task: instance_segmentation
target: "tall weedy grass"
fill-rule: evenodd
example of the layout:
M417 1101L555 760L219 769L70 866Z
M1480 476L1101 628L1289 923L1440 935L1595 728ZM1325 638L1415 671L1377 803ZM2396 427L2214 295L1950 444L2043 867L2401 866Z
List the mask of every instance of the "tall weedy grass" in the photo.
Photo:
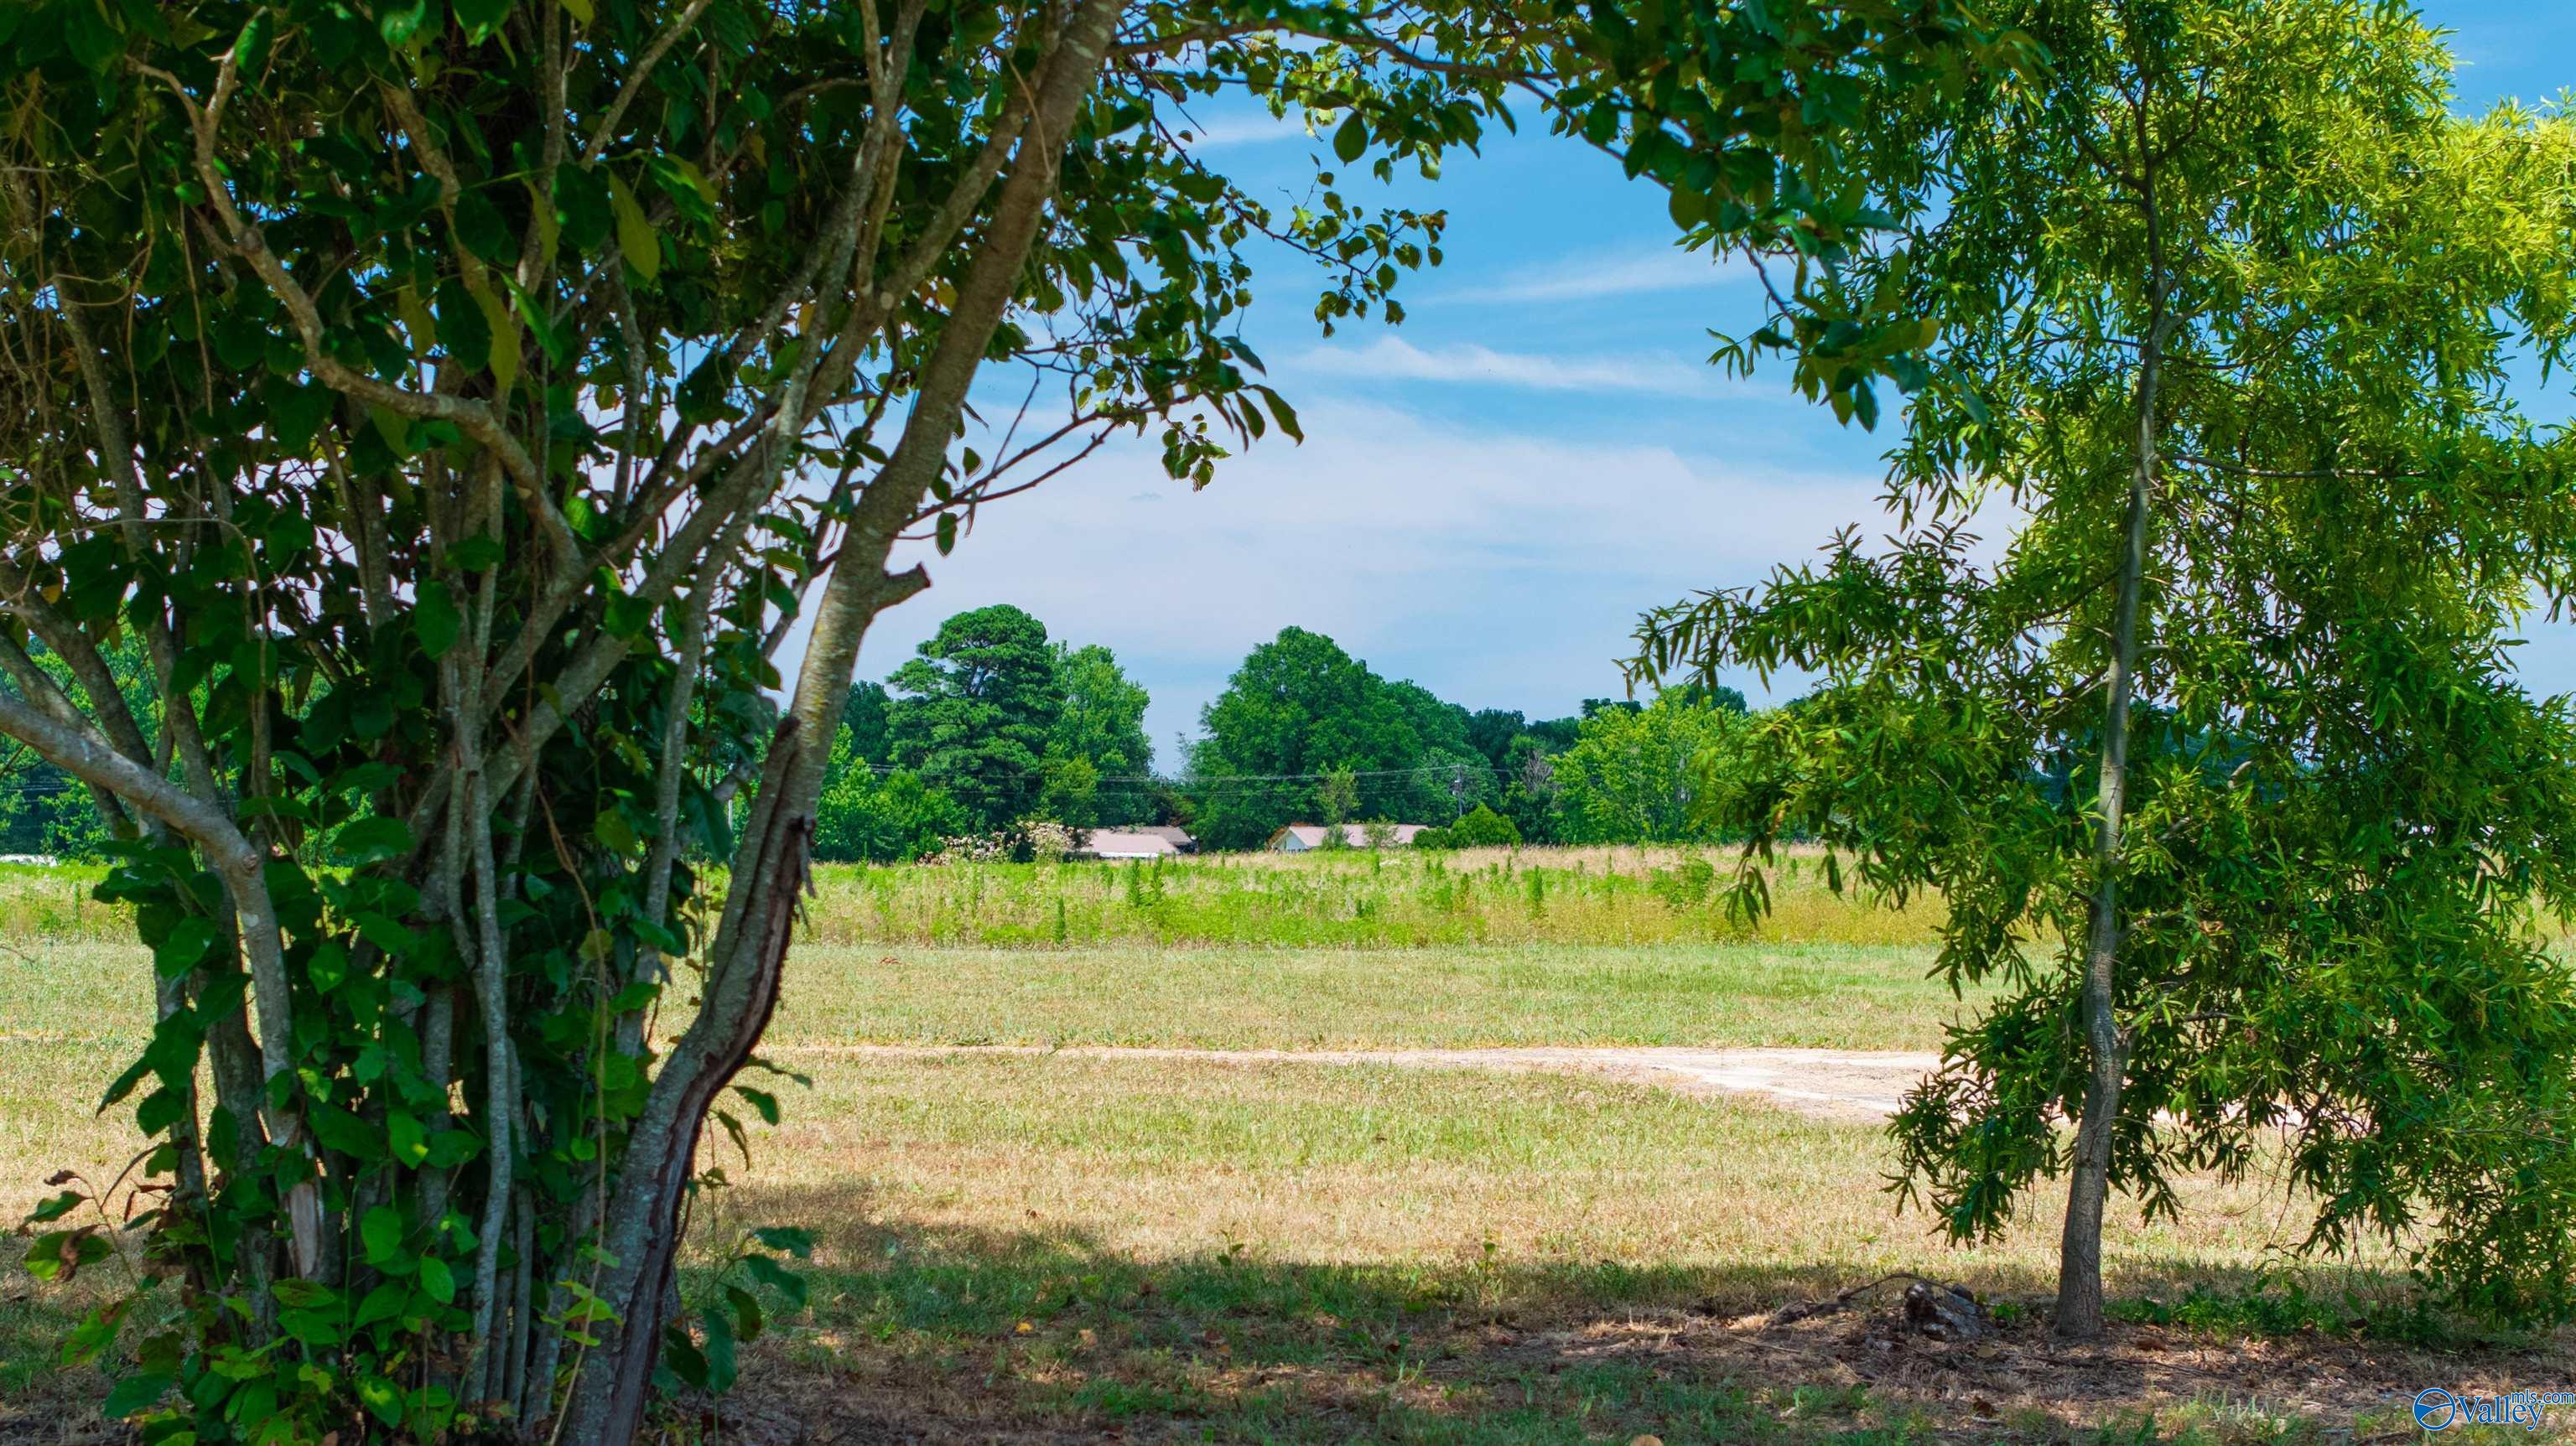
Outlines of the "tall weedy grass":
M1105 944L1217 944L1295 947L1411 947L1475 943L1639 944L1770 939L1820 943L1909 944L1929 940L1942 919L1937 901L1897 911L1826 890L1820 860L1791 858L1772 872L1775 914L1754 930L1728 919L1723 895L1736 861L1727 852L1593 847L1434 851L1352 849L1295 855L1213 855L1139 864L1101 862L816 867L807 938L826 944L892 943L1035 947ZM129 910L92 899L103 865L0 865L0 940L125 943L135 940Z
M1457 852L1352 849L1293 855L1219 855L1139 863L965 864L943 867L825 866L817 869L809 938L826 944L893 943L1053 948L1113 944L1382 948L1494 943L1635 944L1743 941L1762 938L1843 944L1914 944L1931 940L1943 919L1937 899L1894 909L1826 889L1820 860L1789 858L1771 874L1774 913L1754 928L1729 917L1723 897L1735 860L1724 852L1596 848L1521 848Z
M0 864L0 939L93 942L129 944L136 940L130 910L122 904L102 904L90 896L107 872L103 865L67 864Z

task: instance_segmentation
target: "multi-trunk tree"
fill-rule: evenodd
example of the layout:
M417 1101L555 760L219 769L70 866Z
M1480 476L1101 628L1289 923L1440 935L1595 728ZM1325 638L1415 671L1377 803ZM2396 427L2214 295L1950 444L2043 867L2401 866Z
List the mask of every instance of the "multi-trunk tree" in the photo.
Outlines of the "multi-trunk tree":
M1896 897L1936 888L1948 905L1940 967L2002 989L1896 1121L1906 1180L1960 1237L1997 1230L2042 1177L2068 1177L2056 1328L2079 1337L2102 1329L2102 1218L2114 1187L2169 1215L2179 1171L2278 1166L2313 1205L2312 1244L2393 1237L2463 1304L2497 1315L2563 1317L2576 1302L2576 987L2534 924L2576 885L2576 731L2565 699L2534 699L2511 671L2508 642L2528 607L2567 592L2572 494L2565 442L2536 437L2515 409L2512 356L2556 355L2568 333L2569 128L2509 112L2477 124L2452 119L2440 43L2403 10L2304 0L2032 0L1992 16L2037 38L2051 60L1891 114L1881 143L1927 163L1911 240L1843 279L1908 295L1940 335L1891 466L1888 502L1911 530L1883 550L1846 533L1822 561L1648 619L1644 672L1798 668L1822 675L1816 695L1753 726L1721 812L1757 843L1805 831L1852 858L1857 878Z
M1397 313L1387 289L1438 254L1440 216L1362 206L1334 173L1275 210L1204 164L1189 107L1219 96L1309 118L1339 167L1432 169L1504 114L1505 98L1664 187L1699 241L1766 247L1803 279L1871 220L1843 138L1883 94L1966 73L1984 49L1931 0L1620 7L844 0L425 0L47 4L0 11L0 667L0 729L97 791L123 841L110 883L151 947L160 1021L146 1056L104 1089L151 1141L138 1166L155 1269L80 1333L78 1350L132 1352L111 1406L203 1441L530 1428L569 1444L631 1439L661 1371L720 1384L735 1340L793 1285L769 1254L792 1235L708 1242L704 1310L671 1313L702 1134L778 1108L745 1071L780 990L827 760L869 621L928 582L889 563L906 535L951 546L976 508L1049 476L1123 428L1157 437L1172 475L1205 483L1228 446L1296 422L1235 335L1256 249L1320 267L1319 322ZM1782 304L1809 385L1847 399L1918 331L1870 309L1825 326L1800 286ZM57 1276L108 1249L74 1189L48 1204L30 1263ZM131 640L148 660L157 711L129 707L111 660ZM811 629L791 680L771 661L798 617Z

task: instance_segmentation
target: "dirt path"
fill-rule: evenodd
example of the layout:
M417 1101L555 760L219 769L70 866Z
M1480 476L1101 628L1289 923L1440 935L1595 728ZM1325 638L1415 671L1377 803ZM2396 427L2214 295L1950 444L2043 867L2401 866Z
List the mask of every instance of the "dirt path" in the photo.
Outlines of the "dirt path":
M1061 1056L1097 1059L1152 1059L1240 1064L1269 1063L1368 1064L1415 1068L1586 1073L1666 1088L1690 1095L1758 1098L1805 1116L1845 1122L1877 1123L1897 1112L1904 1091L1939 1062L1931 1052L1861 1051L1791 1048L1587 1047L1331 1050L1226 1050L1129 1046L897 1045L802 1045L770 1048L772 1055L823 1053L890 1057Z

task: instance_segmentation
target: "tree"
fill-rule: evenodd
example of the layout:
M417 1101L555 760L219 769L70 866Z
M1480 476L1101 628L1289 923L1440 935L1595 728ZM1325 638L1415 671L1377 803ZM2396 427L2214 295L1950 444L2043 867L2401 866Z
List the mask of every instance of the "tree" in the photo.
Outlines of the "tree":
M1504 792L1500 808L1527 843L1551 843L1561 841L1554 761L1542 735L1528 732L1514 739L1503 759Z
M853 755L858 759L876 762L887 762L891 757L888 723L890 700L886 687L880 683L860 679L852 684L845 702L841 725L851 734Z
M221 1441L245 1418L282 1440L379 1427L434 1438L461 1419L583 1446L633 1439L659 1373L721 1387L794 1232L747 1236L720 1299L668 1315L704 1128L777 1101L742 1079L778 997L830 756L871 621L928 586L927 567L888 571L900 537L951 549L980 509L1126 430L1156 439L1170 474L1203 486L1229 449L1298 422L1238 339L1252 251L1275 240L1321 264L1320 323L1402 315L1388 288L1437 256L1441 216L1359 204L1321 173L1300 208L1274 214L1184 141L1189 100L1222 92L1316 119L1348 174L1382 179L1474 143L1506 93L1665 188L1695 245L1769 247L1800 275L1775 328L1807 384L1850 404L1914 326L1868 312L1805 328L1877 196L1840 174L1841 140L1876 97L1970 65L1981 48L1940 5L1884 0L1653 12L1149 4L500 0L104 6L55 0L0 34L0 413L8 640L61 655L70 684L13 669L0 729L99 792L121 854L104 892L130 904L156 960L156 1036L108 1101L137 1100L155 1251L179 1313L119 1402L180 1388L164 1430ZM982 430L967 399L999 367L1063 384L1063 408L1025 432ZM161 722L147 737L99 642L141 639ZM790 683L772 660L796 619L812 624ZM124 1306L108 1303L79 1349L104 1350ZM662 1001L676 955L705 973Z
M1468 745L1486 758L1489 764L1498 769L1506 766L1508 751L1513 742L1527 732L1528 722L1520 711L1487 708L1477 710L1469 716L1466 732Z
M845 726L840 732L815 809L814 857L822 861L891 863L913 861L937 852L947 839L969 835L975 823L953 799L926 784L917 773L897 768L880 775L856 749L854 730Z
M918 773L926 784L955 799L979 831L996 832L1034 814L1047 787L1046 755L1065 697L1043 623L1015 606L997 605L952 615L888 681L887 739L891 761Z
M1250 652L1224 691L1202 711L1203 736L1191 753L1197 835L1212 848L1247 848L1259 843L1282 825L1299 820L1314 803L1313 779L1332 770L1350 770L1355 779L1354 813L1372 816L1387 797L1386 779L1414 765L1419 743L1403 708L1378 677L1327 637L1290 626Z
M2576 754L2567 701L2532 699L2510 676L2503 643L2533 595L2567 595L2568 457L2536 441L2509 402L2507 317L2543 357L2564 352L2571 290L2550 222L2576 172L2564 122L2451 120L2439 43L2403 10L2242 0L2136 5L2051 0L2011 10L2054 61L1891 116L1887 144L1940 150L1904 262L1845 280L1908 290L1940 336L1890 472L1890 503L1920 525L1883 555L1841 536L1824 561L1648 619L1641 675L1798 666L1827 680L1806 704L1758 719L1716 815L1754 835L1748 865L1801 828L1855 857L1857 878L1897 899L1936 888L1947 902L1941 969L2007 990L1984 1018L1959 1030L1896 1124L1906 1181L1960 1237L1995 1231L2040 1177L2068 1176L2056 1329L2080 1337L2101 1330L2100 1220L2113 1185L2169 1217L2179 1169L2246 1170L2271 1132L2286 1132L2289 1181L2317 1203L2310 1244L2340 1248L2373 1231L2405 1241L2459 1303L2502 1318L2563 1318L2570 1309L2576 994L2532 921L2569 898ZM2000 562L1972 563L1964 527L1982 504L2021 519ZM1737 900L1759 907L1759 875L1745 873Z
M1154 817L1155 801L1146 784L1154 754L1142 720L1151 700L1146 689L1127 678L1110 649L1092 644L1076 650L1061 641L1054 646L1055 675L1062 702L1049 735L1047 751L1051 780L1070 775L1076 763L1091 777L1090 789L1059 785L1062 796L1049 799L1051 816L1076 827L1144 823Z
M1351 818L1359 807L1359 786L1355 771L1348 767L1326 769L1315 785L1315 808L1327 829L1325 837L1328 846L1339 846L1342 836L1340 826Z
M1581 721L1573 747L1547 762L1558 814L1557 837L1567 843L1669 843L1709 841L1717 836L1711 795L1729 786L1729 755L1741 731L1739 712L1692 702L1686 690L1675 690L1659 696L1650 707L1596 709Z
M1486 806L1480 805L1442 832L1444 846L1453 848L1517 846L1523 842L1521 833L1511 820Z

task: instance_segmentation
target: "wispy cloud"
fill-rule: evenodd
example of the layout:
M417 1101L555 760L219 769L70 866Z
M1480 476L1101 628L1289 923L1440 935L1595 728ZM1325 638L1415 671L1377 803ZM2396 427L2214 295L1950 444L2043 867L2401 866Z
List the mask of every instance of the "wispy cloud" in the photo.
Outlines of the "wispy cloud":
M1709 397L1726 391L1726 382L1712 369L1657 355L1557 355L1500 351L1470 342L1423 349L1397 337L1382 336L1363 348L1321 347L1298 356L1292 363L1297 369L1333 379L1398 380L1564 392L1617 392L1666 396Z
M1187 133L1186 147L1194 152L1312 139L1305 127L1297 117L1273 118L1265 113L1203 121L1180 118L1170 122L1173 131Z
M1567 256L1510 271L1492 279L1437 293L1430 300L1443 302L1540 304L1601 299L1616 296L1725 287L1750 278L1743 262L1668 246L1635 252Z
M1215 485L1196 493L1165 484L1152 442L1119 442L1041 489L990 509L951 558L912 543L895 565L924 561L936 584L928 595L887 614L871 629L861 674L882 677L953 611L1003 601L1029 607L1059 637L1108 643L1153 692L1152 737L1167 744L1221 688L1247 648L1290 623L1324 631L1391 676L1413 677L1446 697L1555 715L1622 687L1617 667L1639 612L1708 586L1751 582L1776 562L1807 557L1844 522L1884 529L1875 472L1784 467L1618 439L1562 439L1426 419L1387 401L1316 396L1302 408L1308 443L1290 447L1275 435L1221 466Z

